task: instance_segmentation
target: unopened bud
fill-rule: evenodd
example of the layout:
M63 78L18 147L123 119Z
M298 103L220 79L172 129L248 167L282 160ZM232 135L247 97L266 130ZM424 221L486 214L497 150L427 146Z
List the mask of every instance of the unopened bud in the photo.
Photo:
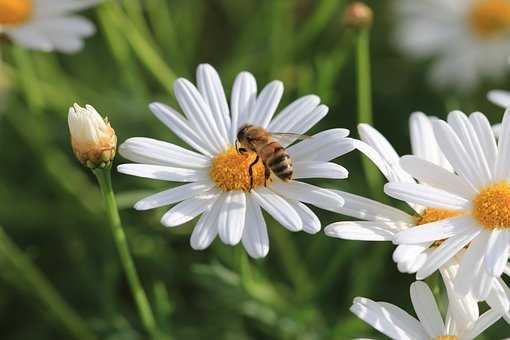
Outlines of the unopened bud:
M84 109L77 104L75 104L69 108L68 121L73 151L80 162L90 168L101 168L110 166L115 156L116 151L117 139L114 129L110 125L107 118L102 118L100 114L90 105L86 105Z
M372 9L365 4L361 2L352 2L346 9L344 13L343 21L346 26L352 28L359 29L371 26L373 19L373 13Z

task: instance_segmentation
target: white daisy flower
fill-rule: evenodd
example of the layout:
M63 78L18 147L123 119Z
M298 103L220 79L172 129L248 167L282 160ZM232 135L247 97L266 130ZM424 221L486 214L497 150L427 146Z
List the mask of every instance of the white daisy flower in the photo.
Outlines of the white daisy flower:
M353 194L342 192L336 192L345 198L345 205L339 210L342 214L358 218L364 221L344 221L331 224L325 228L325 232L328 236L353 240L376 241L393 241L395 235L399 232L420 225L455 215L456 212L437 209L410 203L411 208L415 211L413 215L391 206ZM364 143L357 143L357 147L373 161L385 176L389 182L416 183L412 177L402 169L399 163L399 157L397 153L385 137L368 124L360 124L358 128L360 137ZM451 167L436 143L431 123L433 119L420 112L414 112L409 119L412 152L416 156L434 163L436 167L441 167L450 171ZM431 252L437 247L437 243L429 242L414 245L399 245L394 251L393 258L401 272L414 273L419 270Z
M329 190L296 180L308 178L329 178L342 179L348 176L347 169L330 161L354 149L346 129L333 129L322 132L287 148L294 167L293 181L283 182L273 175L266 184L264 166L260 158L253 167L253 175L249 175L249 167L256 159L256 153L250 152L241 154L235 147L238 132L241 126L249 123L274 132L303 134L323 118L329 110L316 95L309 95L294 101L273 118L283 93L283 84L279 81L270 82L257 96L257 85L254 76L247 72L241 72L234 81L229 107L219 76L213 67L204 63L197 68L197 88L186 79L178 79L174 84L175 97L183 110L185 117L169 106L159 103L150 104L151 111L179 137L197 151L192 151L173 144L148 138L130 138L118 150L124 157L141 164L123 164L118 167L118 171L127 174L154 179L190 183L155 194L136 203L135 209L145 210L177 203L161 219L162 224L171 227L182 225L201 214L191 236L191 246L195 249L206 249L218 234L224 244L235 245L241 241L250 256L255 258L267 256L269 248L269 239L262 211L264 210L283 226L292 231L318 232L322 225L314 212L303 203L308 203L327 210L338 211L344 201L341 196ZM295 140L296 136L281 144L286 147ZM250 192L250 179L254 186Z
M4 34L18 45L26 48L44 51L58 51L66 53L73 53L79 51L83 46L83 39L94 34L95 28L91 22L83 17L74 15L74 12L97 4L101 0L0 0L0 34Z
M447 287L449 304L445 322L443 319L430 288L423 281L415 281L410 288L410 296L417 318L415 318L399 307L385 302L376 302L366 298L358 297L354 299L353 304L350 310L361 319L379 331L392 339L407 340L473 340L502 317L502 311L495 309L491 309L480 315L476 299L469 295L462 297L455 295L448 286L449 278L447 274L445 281Z
M456 0L452 1L434 0L401 0L395 2L395 8L398 15L398 25L395 39L402 50L413 57L420 58L436 58L431 73L431 80L438 86L453 86L465 91L472 89L484 78L495 78L502 75L508 68L508 55L510 55L510 0Z
M408 229L395 236L395 243L413 246L441 241L441 244L430 255L417 273L417 279L423 279L430 275L462 250L468 248L460 261L460 268L456 280L456 288L460 294L472 293L477 299L482 300L487 297L494 278L500 277L506 266L510 251L510 186L508 182L510 175L510 113L506 113L503 121L502 134L497 144L490 125L486 117L480 113L473 113L469 118L461 112L455 111L448 115L448 123L438 120L433 122L436 139L449 162L453 166L455 173L450 172L427 161L411 156L404 156L399 163L411 175L426 185L413 183L389 183L385 185L385 192L394 198L433 208L451 211L462 211L461 215L440 220L436 222Z

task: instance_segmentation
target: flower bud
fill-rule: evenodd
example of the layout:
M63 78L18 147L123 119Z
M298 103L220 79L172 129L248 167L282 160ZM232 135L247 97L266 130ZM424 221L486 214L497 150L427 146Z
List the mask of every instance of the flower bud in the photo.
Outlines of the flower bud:
M84 109L77 104L75 104L69 108L68 121L73 151L80 162L90 168L105 167L111 166L113 160L116 152L117 138L114 130L105 116L104 120L99 113L91 105L86 105Z
M343 21L346 26L352 28L359 29L371 26L373 19L373 14L372 9L365 4L361 2L353 2L347 7L344 13Z

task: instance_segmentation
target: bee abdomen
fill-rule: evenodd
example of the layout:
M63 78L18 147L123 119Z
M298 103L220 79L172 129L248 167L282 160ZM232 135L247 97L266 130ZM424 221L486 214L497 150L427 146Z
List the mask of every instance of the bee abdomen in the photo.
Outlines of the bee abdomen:
M285 181L292 179L293 169L292 162L288 154L284 148L281 147L275 151L268 160L267 164L276 176Z

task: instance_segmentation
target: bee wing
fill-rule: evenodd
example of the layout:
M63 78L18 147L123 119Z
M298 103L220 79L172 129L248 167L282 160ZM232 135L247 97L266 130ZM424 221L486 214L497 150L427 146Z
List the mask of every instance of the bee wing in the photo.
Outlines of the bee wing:
M301 134L293 133L272 132L271 132L270 131L271 136L277 140L281 142L291 142L297 140L303 140L308 139L313 137L310 136Z

